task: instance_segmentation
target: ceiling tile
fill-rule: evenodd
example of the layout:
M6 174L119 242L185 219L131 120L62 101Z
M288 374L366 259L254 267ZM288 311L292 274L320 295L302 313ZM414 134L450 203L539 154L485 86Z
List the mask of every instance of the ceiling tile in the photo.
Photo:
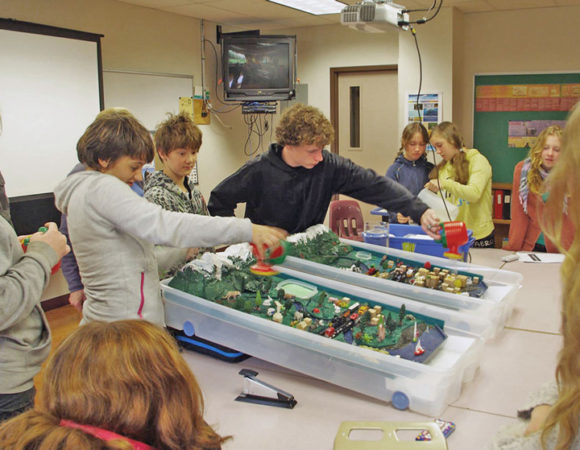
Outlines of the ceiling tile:
M283 23L285 28L296 27L314 26L327 25L331 24L340 23L339 15L326 16L326 18L320 16L306 15L304 17L284 20L278 21ZM331 19L336 16L335 20Z
M488 2L484 0L467 0L460 3L456 3L452 6L465 13L472 13L487 12L497 10Z
M239 12L234 11L230 11L212 6L209 4L190 4L186 5L164 8L164 10L174 13L198 18L216 22L222 22L250 16L247 16ZM213 5L214 2L210 3Z
M194 0L120 0L124 3L132 4L138 6L146 7L155 9L159 9L163 10L164 8L173 6L184 5L192 2ZM206 0L200 0L203 1L208 1Z
M246 0L242 1L238 0L215 0L211 3L216 7L226 9L258 17L277 19L298 18L313 15L302 11L281 5L263 0ZM248 10L252 12L252 14L248 14Z
M118 0L126 3L204 19L238 27L255 27L259 23L261 28L268 28L314 26L340 22L340 14L315 16L307 13L263 0ZM491 11L562 6L580 5L580 0L444 0L444 7L453 7L466 13L477 13ZM429 9L432 5L434 0L394 0L394 3L402 5L409 9ZM340 0L346 4L358 4L361 0Z
M556 5L554 0L512 0L508 1L502 0L487 0L493 7L499 10L512 10L533 8L546 7L552 7Z

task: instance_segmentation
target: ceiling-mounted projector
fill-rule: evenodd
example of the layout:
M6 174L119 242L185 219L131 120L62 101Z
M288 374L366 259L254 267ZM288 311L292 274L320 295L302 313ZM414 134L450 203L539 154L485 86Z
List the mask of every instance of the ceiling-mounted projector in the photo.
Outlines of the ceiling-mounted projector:
M389 2L381 1L363 0L361 3L347 6L341 11L341 23L357 30L371 32L383 32L388 28L395 26L407 30L409 23L409 14L404 12L406 7Z

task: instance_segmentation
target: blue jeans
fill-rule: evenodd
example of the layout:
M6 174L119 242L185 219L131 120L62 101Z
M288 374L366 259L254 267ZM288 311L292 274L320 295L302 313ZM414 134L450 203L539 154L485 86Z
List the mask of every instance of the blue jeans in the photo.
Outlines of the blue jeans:
M0 423L24 412L30 409L34 406L34 399L36 391L34 387L30 389L19 393L11 394L0 394Z

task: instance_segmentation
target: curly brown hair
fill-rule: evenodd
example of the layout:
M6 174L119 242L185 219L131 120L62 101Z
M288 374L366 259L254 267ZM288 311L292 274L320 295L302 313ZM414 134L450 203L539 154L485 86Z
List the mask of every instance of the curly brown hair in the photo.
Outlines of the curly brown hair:
M278 144L284 146L288 145L295 146L307 144L315 144L324 147L333 141L334 135L334 129L329 121L319 109L312 106L297 103L285 111L276 130L276 136Z
M202 132L195 124L189 115L185 113L175 114L168 113L168 118L164 121L158 124L154 135L157 152L167 155L174 150L179 149L188 149L199 150L202 144Z

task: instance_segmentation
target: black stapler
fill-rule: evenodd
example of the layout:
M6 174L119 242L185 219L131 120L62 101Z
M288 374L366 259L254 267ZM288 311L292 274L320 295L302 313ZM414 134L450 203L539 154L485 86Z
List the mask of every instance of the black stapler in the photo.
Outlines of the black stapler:
M292 395L277 388L256 378L258 372L248 369L243 369L238 373L244 377L243 392L234 400L239 401L281 407L291 409L295 406L297 402Z

